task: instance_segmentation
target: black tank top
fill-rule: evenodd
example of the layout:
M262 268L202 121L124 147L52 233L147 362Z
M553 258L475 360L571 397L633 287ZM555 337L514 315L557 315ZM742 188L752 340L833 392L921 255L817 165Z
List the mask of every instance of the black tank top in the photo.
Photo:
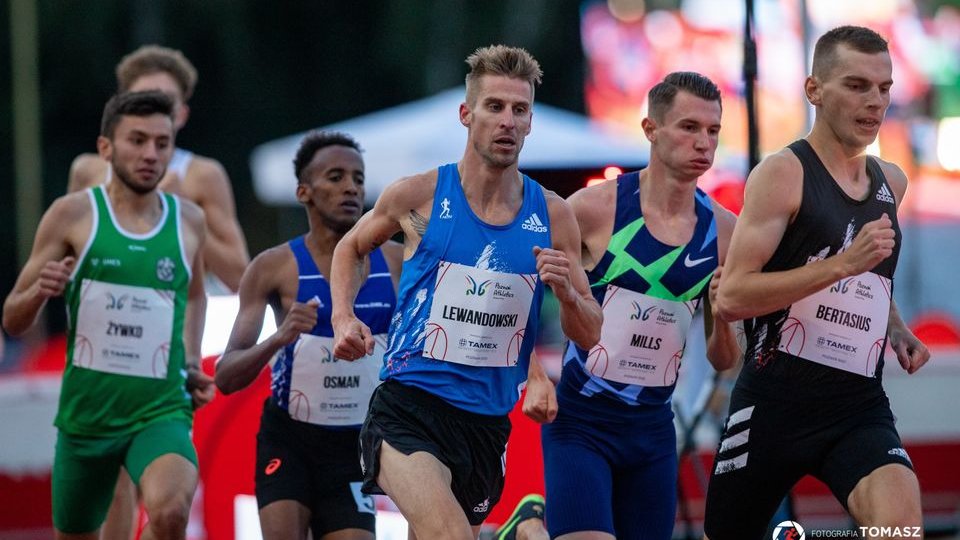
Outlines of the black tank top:
M803 167L802 201L795 220L787 226L780 244L764 268L764 272L784 271L841 253L852 243L863 224L877 219L885 212L891 219L896 241L892 255L877 265L872 272L892 280L900 251L901 234L896 214L895 197L877 161L872 157L867 157L867 169L870 185L867 197L862 202L849 197L835 181L808 142L802 139L789 145L789 149L797 156ZM840 399L882 393L881 387L883 356L881 352L874 377L867 377L819 364L779 350L780 332L789 312L789 307L745 321L747 340L744 366L738 384L749 391L784 397L783 391L798 399L834 397Z

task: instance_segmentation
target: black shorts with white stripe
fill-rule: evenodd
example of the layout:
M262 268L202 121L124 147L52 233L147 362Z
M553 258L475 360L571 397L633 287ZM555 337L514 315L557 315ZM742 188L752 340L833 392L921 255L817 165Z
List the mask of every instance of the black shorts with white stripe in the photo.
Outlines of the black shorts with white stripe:
M778 506L794 484L808 474L826 483L840 503L846 508L848 498L858 481L881 466L897 462L912 469L910 460L902 446L886 396L882 395L859 403L846 402L842 408L833 403L798 400L788 395L778 399L758 396L737 385L731 398L730 412L717 452L706 501L705 532L711 540L770 538L764 534Z

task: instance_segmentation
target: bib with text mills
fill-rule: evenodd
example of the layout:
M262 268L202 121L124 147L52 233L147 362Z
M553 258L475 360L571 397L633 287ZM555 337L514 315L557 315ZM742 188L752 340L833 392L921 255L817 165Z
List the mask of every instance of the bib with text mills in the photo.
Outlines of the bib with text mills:
M175 418L192 419L191 400L185 389L186 380L183 327L191 269L183 248L180 201L176 196L156 192L163 213L156 226L147 233L137 234L124 230L117 221L104 186L86 190L92 206L92 225L90 238L79 257L65 292L68 320L67 360L56 425L69 434L106 436L128 433L158 419Z
M380 248L370 253L370 273L358 292L354 305L356 316L369 327L376 342L373 356L363 356L352 362L333 357L333 331L330 321L332 305L329 283L321 274L301 235L288 243L296 259L298 268L298 283L297 302L305 303L312 299L319 300L318 322L309 334L301 334L298 340L282 349L272 368L272 398L277 406L286 412L295 420L328 427L359 428L365 418L370 398L379 381L379 371L385 348L387 332L396 301L391 274Z
M894 274L901 246L901 234L896 214L896 200L879 165L872 157L867 157L868 190L862 201L851 198L835 181L806 140L799 140L789 146L803 166L802 201L794 221L787 226L780 244L763 270L769 272L788 270L838 255L848 249L864 225L887 214L895 232L895 247L892 254L870 271L838 281L784 309L748 321L745 383L756 380L758 386L779 386L760 383L778 381L798 390L807 389L815 395L851 395L859 390L879 392Z
M519 211L512 221L504 225L487 224L473 213L464 194L456 163L439 167L433 203L426 231L414 255L404 263L400 282L399 305L391 324L387 352L381 376L423 389L462 409L479 414L505 415L512 409L526 380L529 357L536 337L543 292L533 253L533 246L551 247L550 224L542 186L523 174L523 198Z
M589 351L581 349L571 342L567 344L561 386L566 393L572 390L586 397L597 395L631 405L662 405L669 402L675 385L689 327L718 264L717 229L710 198L697 188L694 206L697 219L692 238L685 245L671 246L658 241L646 227L639 194L639 171L618 177L615 222L609 245L597 265L587 273L593 295L601 305L604 317L600 342Z

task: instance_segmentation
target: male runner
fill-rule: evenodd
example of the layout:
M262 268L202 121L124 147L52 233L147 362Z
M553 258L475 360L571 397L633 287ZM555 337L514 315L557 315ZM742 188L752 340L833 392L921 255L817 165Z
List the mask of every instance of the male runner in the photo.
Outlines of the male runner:
M242 274L250 260L242 230L237 220L232 187L224 169L218 161L197 155L180 148L175 148L165 176L159 186L161 190L179 195L197 204L205 211L207 233L204 249L206 288L209 293L236 291ZM187 123L190 110L187 102L193 94L198 76L193 65L180 51L155 45L145 45L125 56L115 67L118 91L134 91L157 90L166 93L174 103L174 127L177 132ZM132 538L137 514L137 496L126 472L121 470L114 500L103 528L103 539L108 540ZM69 174L68 193L108 182L112 175L109 165L96 154L81 154L75 158Z
M733 366L740 351L732 327L725 323L713 324L710 293L712 276L719 276L736 217L697 188L697 179L712 166L719 135L722 109L719 88L704 76L688 72L671 73L648 93L649 113L641 124L651 147L649 167L578 192L569 198L580 225L582 258L594 296L603 307L604 323L599 344L588 350L569 343L557 392L560 412L553 423L542 426L547 495L546 518L551 537L575 539L670 539L676 512L677 449L671 400L688 331L694 314L704 300L707 357L718 371Z
M272 368L272 393L264 405L257 445L256 490L264 539L306 539L309 531L314 539L373 540L375 532L373 497L359 493L362 475L358 459L358 435L374 388L379 384L379 361L371 356L349 363L332 356L333 331L330 324L331 292L328 280L334 247L362 215L364 192L364 165L357 142L343 133L315 132L303 139L294 161L298 199L308 212L309 232L258 255L244 274L240 291L240 308L228 345L216 368L216 384L225 394L247 387L277 352L281 353ZM389 242L370 253L364 281L353 308L375 336L381 355L396 299L394 277L398 279L402 260L402 244ZM257 345L267 304L273 308L280 327L269 339Z
M232 187L223 166L217 161L176 147L165 176L159 186L161 190L179 195L197 204L204 210L208 234L203 254L206 268L232 292L238 289L241 276L250 260L244 236L237 220ZM125 56L116 67L117 88L119 92L153 90L163 91L174 101L174 127L177 132L187 123L190 110L187 103L193 93L197 80L197 73L193 65L180 51L154 45L146 45ZM107 163L95 154L81 154L75 158L70 170L68 192L74 192L109 181L111 173Z
M150 521L143 538L184 538L191 501L197 484L196 454L190 438L193 408L212 399L213 381L199 370L199 355L205 308L201 252L205 234L203 212L195 204L156 190L174 149L173 104L162 92L118 94L106 104L97 145L101 157L111 165L118 181L63 196L53 203L40 222L31 254L4 306L3 323L6 330L16 336L31 327L48 298L64 294L68 312L68 350L56 423L59 430L53 471L53 519L58 539L96 539L113 494L118 471L123 465L140 489Z
M574 193L569 200L580 224L582 260L595 298L603 306L604 318L600 342L589 351L568 343L558 391L559 413L555 421L542 427L547 495L546 520L551 539L670 539L676 512L677 452L671 400L688 331L695 312L703 301L708 360L720 371L733 366L740 352L733 329L725 322L714 323L712 302L736 217L697 188L697 179L711 167L718 141L722 113L720 91L711 80L694 72L673 72L648 92L649 114L641 123L651 148L649 167Z
M817 112L810 134L763 161L748 178L744 207L734 234L718 294L718 311L724 319L747 319L748 339L744 366L736 384L708 492L705 531L712 540L761 538L781 499L802 476L811 475L823 481L860 526L921 527L920 491L909 457L902 446L881 381L885 346L890 343L902 367L912 374L927 362L930 354L903 323L891 295L901 238L896 212L908 182L897 165L866 155L865 150L876 138L891 98L892 68L886 40L868 28L845 26L828 31L816 43L811 74L805 81L805 95Z
M405 261L401 277L398 308L392 322L381 378L385 380L375 393L360 436L366 492L386 492L410 523L410 539L475 539L480 526L502 493L505 445L511 428L507 417L529 376L547 377L531 358L544 283L550 286L559 300L561 325L568 337L588 349L598 340L602 313L591 295L577 254L580 238L569 204L518 171L518 156L531 126L534 86L542 76L538 63L525 50L498 45L479 49L467 59L466 98L459 108L460 121L469 131L462 160L396 182L385 190L374 208L342 239L334 254L332 279L336 357L354 359L373 353L375 342L369 328L354 316L354 297L361 281L363 257L400 230L404 233ZM526 397L547 415L553 387Z

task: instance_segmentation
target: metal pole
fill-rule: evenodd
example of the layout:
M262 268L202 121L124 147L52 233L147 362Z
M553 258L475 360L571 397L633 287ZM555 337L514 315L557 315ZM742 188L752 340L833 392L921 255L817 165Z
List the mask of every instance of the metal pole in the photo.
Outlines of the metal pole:
M36 0L10 0L11 65L12 69L12 104L14 163L14 197L15 201L18 265L23 266L29 256L34 235L42 213L43 187L42 167L41 122L39 98Z
M801 0L799 5L801 20L801 36L803 52L803 68L806 74L812 73L811 59L810 56L811 48L812 26L810 19L806 0ZM804 100L803 100L806 105L805 130L808 134L812 127L813 120L815 113L814 107Z
M745 86L745 96L747 115L748 137L748 175L759 162L759 131L757 121L755 90L755 84L758 72L756 44L754 34L754 0L746 0L746 12L744 28L744 52L743 75Z

